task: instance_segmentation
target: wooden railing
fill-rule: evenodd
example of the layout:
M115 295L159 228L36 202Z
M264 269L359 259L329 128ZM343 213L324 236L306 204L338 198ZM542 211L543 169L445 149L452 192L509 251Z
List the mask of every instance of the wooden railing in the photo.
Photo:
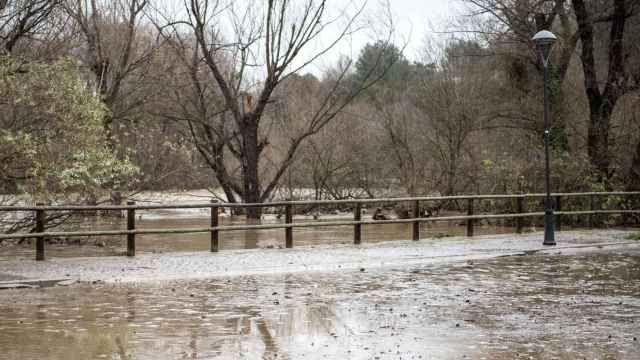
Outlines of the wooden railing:
M370 224L389 224L412 223L412 240L420 240L420 223L443 221L466 221L466 236L474 236L474 222L481 219L502 219L511 218L516 219L516 233L523 233L523 219L529 217L540 217L544 215L544 211L534 212L525 212L525 199L543 199L546 194L515 194L513 195L474 195L365 199L298 201L284 201L265 203L221 203L214 201L207 203L148 205L139 205L134 202L129 202L123 206L104 205L98 206L0 206L0 212L35 212L35 225L34 232L22 233L0 234L0 239L18 239L35 238L36 260L45 260L45 238L76 236L108 236L127 235L127 256L135 256L137 234L171 234L210 233L211 252L219 252L220 232L239 230L285 229L285 246L289 248L293 247L293 228L301 228L339 226L354 226L354 244L360 244L362 240L362 226ZM127 230L104 230L100 231L46 232L46 213L61 211L79 212L94 211L126 211ZM640 196L640 192L592 192L590 193L553 193L557 229L562 227L562 216L568 215L589 216L589 224L593 226L595 216L617 214L640 214L639 208L608 210L598 209L596 198L617 196L626 198L634 196ZM202 228L143 229L136 229L136 210L191 209L210 208L210 226ZM251 225L219 225L219 208L249 208L251 207L284 207L285 219L284 223ZM353 221L293 222L293 211L295 206L353 205ZM414 217L407 219L377 220L362 220L362 206L368 204L399 203L412 202ZM425 217L421 216L421 203L442 201L467 201L467 215ZM499 214L475 214L474 200L516 200L515 212ZM590 210L563 211L561 198L589 197Z

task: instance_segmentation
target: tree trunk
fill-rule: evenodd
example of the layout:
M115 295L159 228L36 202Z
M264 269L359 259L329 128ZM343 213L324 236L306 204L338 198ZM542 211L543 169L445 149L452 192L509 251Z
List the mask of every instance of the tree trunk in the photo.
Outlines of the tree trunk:
M258 136L258 126L257 119L250 117L245 118L242 130L243 146L244 149L242 162L243 178L243 200L247 203L256 203L260 202L261 194L261 188L259 176L259 164L260 152ZM257 207L253 208L247 208L246 212L247 218L254 219L260 219L262 212L262 208Z
M608 179L610 175L609 133L611 116L611 110L609 105L603 104L602 106L592 107L590 115L590 123L588 131L588 138L587 143L590 162L594 166L598 173L598 180L601 181Z

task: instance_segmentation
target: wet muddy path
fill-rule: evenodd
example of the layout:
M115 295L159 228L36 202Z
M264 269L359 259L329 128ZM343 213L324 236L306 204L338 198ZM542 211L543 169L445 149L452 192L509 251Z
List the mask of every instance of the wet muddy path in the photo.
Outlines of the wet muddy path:
M597 250L593 253L575 255L539 254L508 256L487 260L380 270L362 269L358 271L234 277L211 280L119 285L101 284L35 289L4 290L0 292L0 359L302 359L477 359L551 358L566 359L640 359L640 250L633 248L618 251Z

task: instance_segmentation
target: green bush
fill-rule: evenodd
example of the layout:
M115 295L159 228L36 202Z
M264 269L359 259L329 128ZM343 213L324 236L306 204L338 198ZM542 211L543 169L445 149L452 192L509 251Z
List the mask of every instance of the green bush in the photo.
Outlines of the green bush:
M73 193L88 198L93 198L110 186L117 186L139 171L126 157L118 159L106 144L103 121L108 111L98 96L94 96L90 87L78 74L78 64L71 60L65 59L52 63L19 63L9 58L0 58L0 136L0 151L3 155L0 164L0 184L16 178L20 180L18 191L28 194L36 200L49 201L56 195Z

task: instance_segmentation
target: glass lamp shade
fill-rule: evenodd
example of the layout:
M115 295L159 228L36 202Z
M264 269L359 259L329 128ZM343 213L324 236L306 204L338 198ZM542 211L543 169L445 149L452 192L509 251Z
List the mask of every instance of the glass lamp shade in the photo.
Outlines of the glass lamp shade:
M536 44L542 60L545 65L547 64L551 50L552 46L556 42L557 38L553 33L547 30L542 30L535 34L532 39Z

